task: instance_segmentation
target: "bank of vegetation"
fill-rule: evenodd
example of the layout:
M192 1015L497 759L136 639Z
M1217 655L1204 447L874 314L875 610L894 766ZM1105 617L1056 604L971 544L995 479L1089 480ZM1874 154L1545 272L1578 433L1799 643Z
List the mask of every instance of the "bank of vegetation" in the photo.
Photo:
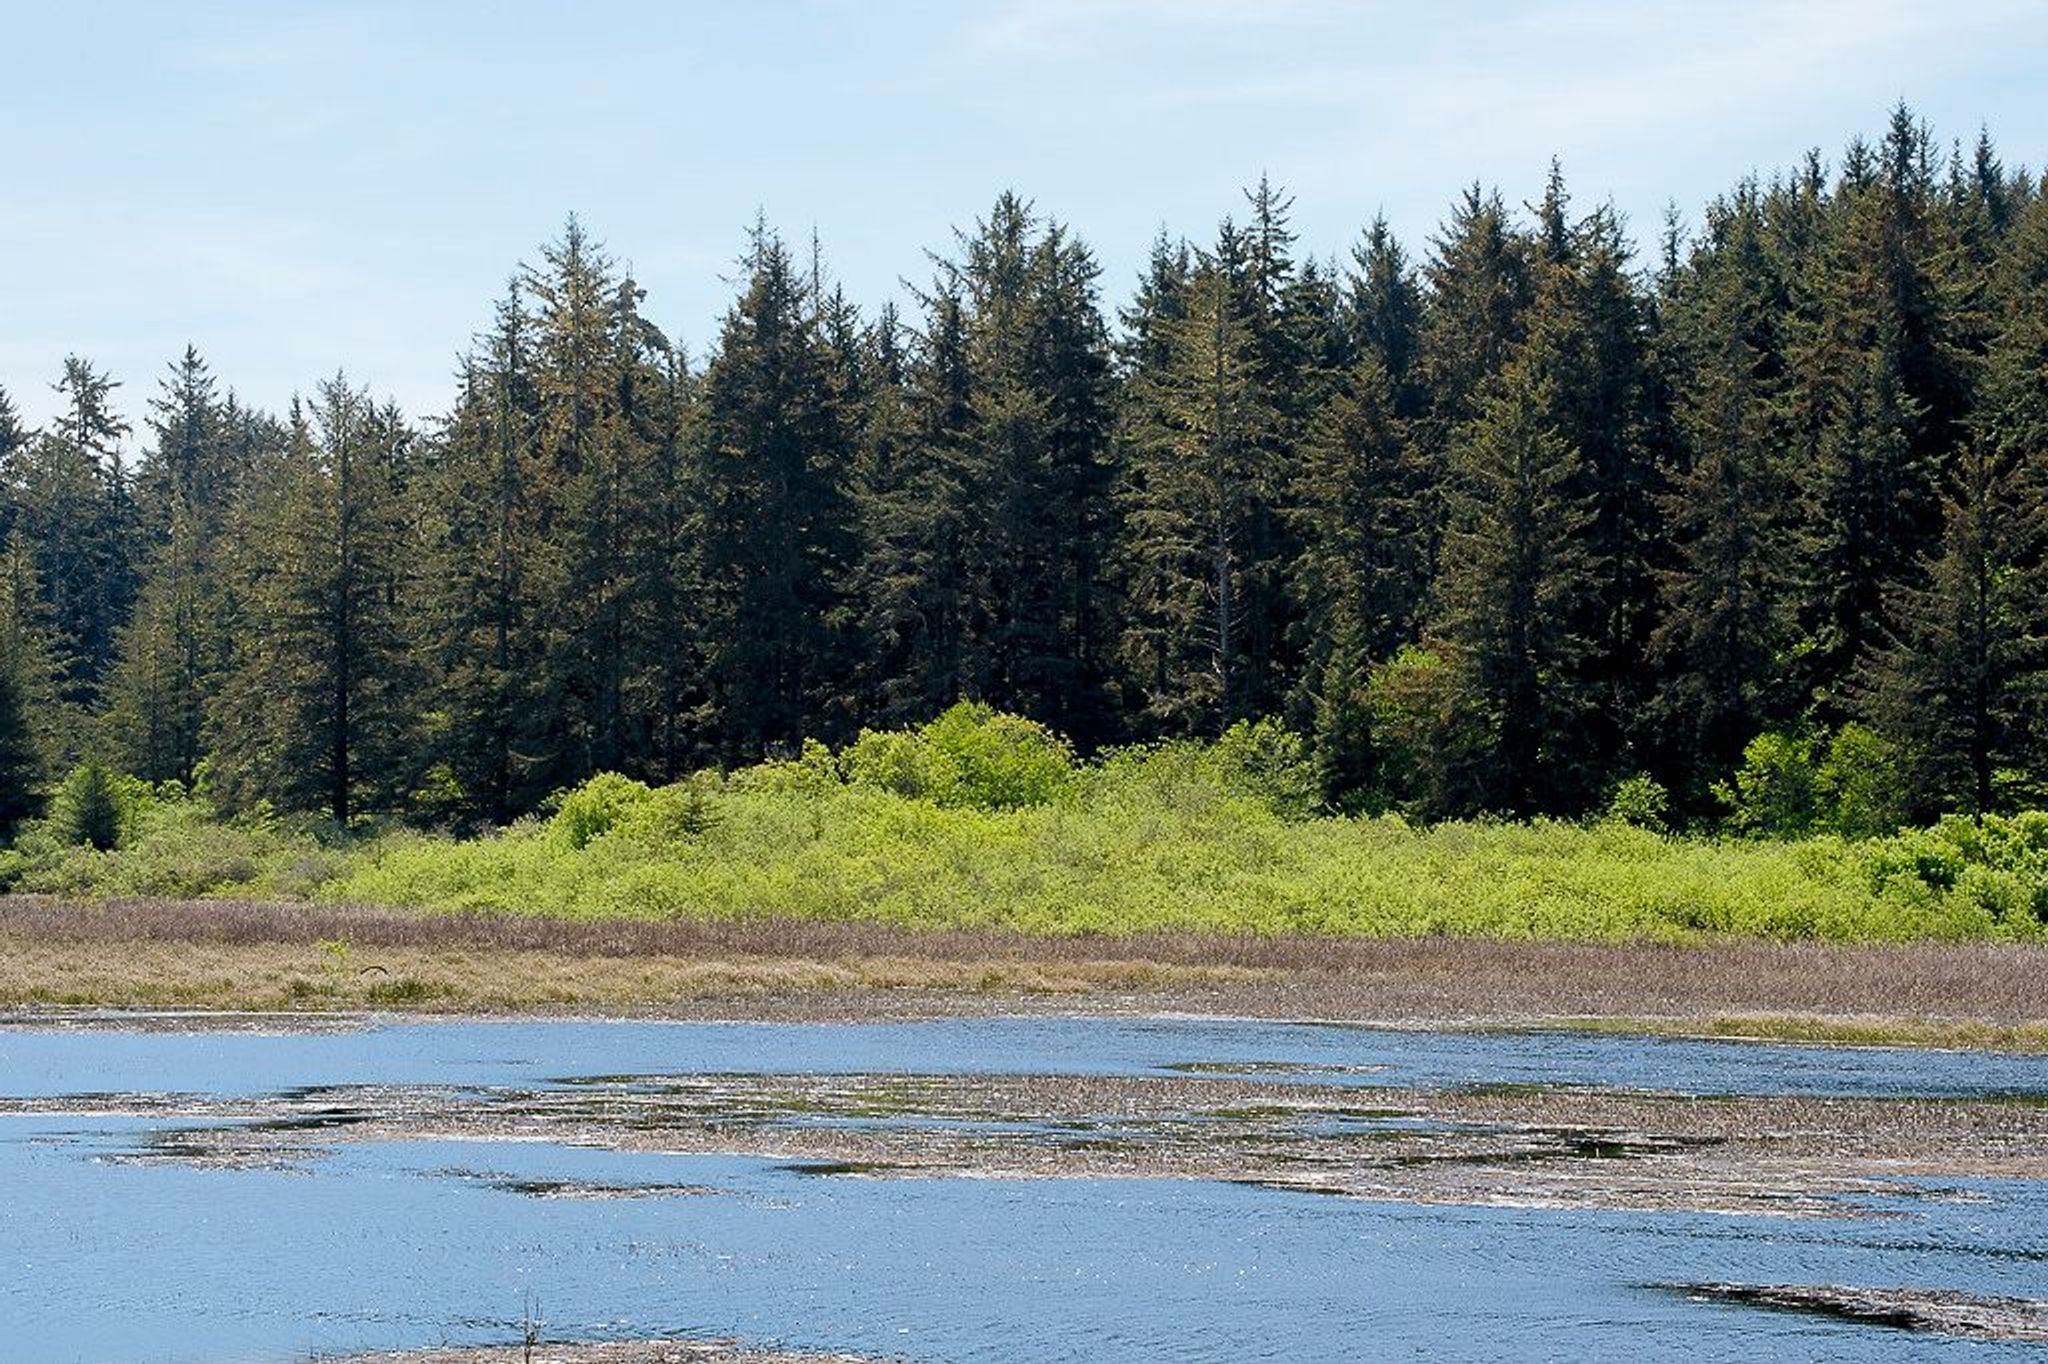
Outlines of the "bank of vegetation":
M813 741L797 756L656 786L608 773L561 792L542 812L497 830L464 835L400 828L340 835L331 824L259 810L228 817L184 792L83 768L0 862L9 889L54 895L267 898L573 917L862 922L916 929L990 929L1049 935L1228 934L1695 940L1741 934L1788 940L2038 939L2048 918L2048 813L1947 819L1927 828L1877 835L1864 828L1860 787L1809 748L1761 741L1726 790L1730 819L1716 832L1674 832L1663 823L1661 793L1646 780L1625 785L1606 813L1582 820L1412 822L1396 815L1349 815L1324 809L1306 744L1274 722L1235 726L1216 742L1176 741L1108 750L1086 761L1046 727L964 702L915 730L869 731L836 751Z
M1376 222L1344 264L1301 249L1285 192L1264 182L1207 238L1162 237L1121 308L1107 306L1092 250L1068 227L1008 193L941 255L912 309L865 312L762 224L746 238L737 296L706 354L692 356L655 325L633 276L576 222L515 276L462 363L448 412L411 417L337 376L279 415L251 409L189 349L162 380L137 440L114 379L78 355L62 362L59 415L32 431L0 392L0 844L0 882L68 894L258 895L574 915L781 916L1078 934L1157 930L1538 936L2025 937L2040 931L2048 724L2048 192L1989 142L1944 145L1903 106L1876 139L1731 188L1642 258L1612 209L1577 203L1556 165L1523 210L1475 186L1415 256Z

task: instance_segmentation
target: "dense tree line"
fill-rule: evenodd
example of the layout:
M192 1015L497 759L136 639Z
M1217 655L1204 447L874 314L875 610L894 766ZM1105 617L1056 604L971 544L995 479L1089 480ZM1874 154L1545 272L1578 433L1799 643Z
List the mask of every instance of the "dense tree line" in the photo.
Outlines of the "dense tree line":
M518 273L462 365L453 410L418 425L338 375L279 418L243 406L191 349L161 379L134 462L112 379L84 358L62 361L59 416L36 432L0 397L0 823L20 819L55 772L84 757L206 790L222 804L455 823L506 822L597 770L657 780L931 716L963 696L1048 722L1084 745L1219 732L1240 719L1278 715L1307 736L1333 808L1578 814L1643 773L1700 817L1761 734L1814 746L1846 732L1889 765L1905 816L2032 803L2047 777L2048 192L1980 141L1945 149L1902 107L1879 140L1732 189L1642 264L1612 208L1576 209L1559 169L1525 209L1474 185L1418 257L1375 222L1342 264L1298 250L1286 193L1262 181L1207 240L1159 238L1128 302L1110 319L1093 253L1067 227L1007 193L933 261L911 310L863 316L807 254L757 224L714 346L696 365L650 320L633 277L575 222Z

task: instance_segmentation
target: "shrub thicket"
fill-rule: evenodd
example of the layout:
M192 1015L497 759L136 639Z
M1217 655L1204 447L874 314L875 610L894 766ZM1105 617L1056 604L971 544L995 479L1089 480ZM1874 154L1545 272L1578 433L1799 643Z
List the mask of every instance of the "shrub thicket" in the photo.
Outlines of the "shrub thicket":
M1314 814L1314 768L1295 739L1277 725L1241 725L1215 743L1176 742L1116 749L1082 764L1048 731L978 707L963 707L914 732L864 735L839 753L813 743L795 757L658 787L606 773L558 795L549 814L473 839L399 831L345 839L326 824L288 822L259 811L226 822L181 790L128 783L122 836L106 851L67 838L56 815L28 826L0 870L15 889L60 893L267 896L558 915L866 920L912 927L977 926L1066 935L1177 931L1684 940L1714 934L1838 940L2041 937L2048 914L2048 814L1957 821L1871 840L1844 836L1847 785L1821 774L1833 751L1778 738L1760 744L1736 787L1764 838L1680 835L1654 828L1663 808L1652 782L1622 783L1605 820L1412 824L1399 817Z

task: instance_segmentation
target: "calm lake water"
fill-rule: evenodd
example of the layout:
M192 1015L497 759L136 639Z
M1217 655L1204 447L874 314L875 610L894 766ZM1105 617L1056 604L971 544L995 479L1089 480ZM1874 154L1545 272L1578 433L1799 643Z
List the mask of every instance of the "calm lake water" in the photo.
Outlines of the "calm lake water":
M764 1159L636 1154L518 1142L348 1142L297 1169L207 1169L112 1160L175 1120L41 1115L0 1117L0 1357L10 1361L284 1361L329 1352L510 1341L534 1298L552 1337L711 1336L920 1361L1556 1358L2044 1359L2043 1347L1954 1341L1814 1317L1694 1301L1656 1284L1700 1280L1939 1288L2048 1297L2048 1188L2028 1182L1971 1181L1972 1201L1872 1200L1888 1217L1833 1219L1414 1206L1193 1180L826 1179ZM2048 1061L2032 1058L1546 1035L1454 1035L1247 1022L1001 1019L900 1024L739 1025L600 1022L396 1023L326 1036L0 1030L0 1097L159 1091L253 1097L339 1083L546 1087L594 1076L709 1073L1166 1074L1217 1063L1270 1085L1562 1083L1733 1093L1974 1096L2048 1091ZM535 1199L513 1185L550 1180L708 1185L714 1195L602 1201Z

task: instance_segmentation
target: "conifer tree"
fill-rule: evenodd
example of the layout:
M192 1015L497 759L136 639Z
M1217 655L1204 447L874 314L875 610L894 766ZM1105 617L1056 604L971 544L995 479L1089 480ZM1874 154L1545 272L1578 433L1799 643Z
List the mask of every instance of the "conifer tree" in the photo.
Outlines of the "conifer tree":
M1461 771L1430 784L1439 790L1473 792L1480 806L1517 814L1584 809L1598 791L1588 726L1598 700L1584 680L1583 664L1593 644L1580 633L1601 569L1589 533L1596 512L1586 495L1582 459L1548 422L1558 402L1546 375L1515 361L1452 452L1443 569L1436 583L1426 634L1453 660L1468 704L1481 718L1487 742L1479 751L1442 753L1437 760Z
M1466 191L1437 237L1423 274L1427 288L1418 361L1430 408L1416 428L1418 446L1439 469L1449 464L1452 446L1463 437L1463 428L1480 416L1493 382L1521 340L1530 287L1526 247L1513 231L1499 193L1486 194L1475 184ZM1429 500L1428 563L1434 577L1448 513L1442 497Z
M87 747L90 716L63 695L67 671L45 594L40 585L36 554L25 538L16 534L0 552L0 665L13 679L20 696L41 775L78 760Z
M1676 446L1660 499L1668 560L1659 575L1661 616L1652 645L1664 679L1652 713L1666 735L1684 803L1697 807L1706 801L1705 784L1734 769L1744 747L1768 725L1786 722L1798 708L1785 689L1786 651L1791 646L1785 539L1791 524L1783 472L1775 457L1779 441L1774 399L1782 370L1778 333L1783 297L1768 255L1761 198L1752 184L1710 209L1707 236L1688 262L1667 308L1666 343L1676 358Z
M1901 105L1879 147L1851 144L1831 198L1820 198L1812 176L1788 205L1800 213L1806 248L1792 257L1794 293L1787 310L1787 432L1805 513L1796 540L1807 645L1801 652L1804 678L1824 719L1839 719L1848 707L1848 679L1859 660L1885 639L1884 597L1888 587L1908 576L1938 535L1941 473L1957 447L1967 379L1958 365L1943 273L1953 256L1933 204L1930 147L1924 128Z
M1370 669L1411 639L1416 611L1425 590L1422 485L1404 425L1395 414L1397 389L1377 354L1368 351L1345 387L1319 416L1304 449L1294 500L1303 550L1289 577L1300 601L1305 667L1290 711L1310 734L1326 799L1342 804L1381 795L1365 692Z
M804 280L781 239L757 225L744 258L745 289L727 314L703 381L697 465L703 516L701 573L709 589L707 682L721 756L749 762L810 737L838 738L848 731L844 686L851 673L849 588L855 550L851 504L852 442L827 381L827 364Z
M633 755L633 764L654 780L675 780L693 769L704 737L698 712L706 700L702 682L704 635L701 622L703 586L697 575L691 454L697 382L682 348L662 339L659 345L648 344L635 362L622 363L627 416L642 447L628 495L633 509L627 633L631 655L628 708L642 752Z
M38 625L44 602L34 578L34 561L26 545L17 541L0 548L0 840L11 839L20 823L41 813L52 759L62 754L72 736L65 732L63 708L57 698L58 670Z
M441 711L432 724L435 762L444 782L452 785L467 817L501 824L534 808L554 789L560 728L557 716L543 703L547 638L543 599L560 566L547 532L555 518L553 496L535 446L538 413L531 320L516 282L498 306L493 329L464 366L457 405L444 430L434 471L433 512L427 535L433 568L431 669L437 680Z
M83 358L68 356L55 389L63 401L58 416L18 464L14 528L36 556L38 577L47 599L52 630L61 644L65 664L64 697L68 703L88 709L97 703L102 680L114 657L116 637L133 601L136 512L120 446L130 427L111 408L116 383Z
M916 722L975 692L980 679L970 675L968 555L980 469L974 455L973 391L964 307L956 294L942 290L927 299L927 324L897 374L883 378L881 391L900 406L900 414L872 422L862 467L863 623L877 720L895 725ZM885 347L883 366L895 370L893 341Z
M1945 503L1945 525L1940 548L1925 564L1922 580L1895 588L1887 606L1897 624L1861 670L1860 708L1879 732L1902 742L1910 782L1909 807L1922 816L1957 810L1979 816L2003 804L2004 786L2014 770L2039 759L2041 751L2030 713L2041 699L2042 590L2027 561L2039 559L2040 511L2020 498L2010 467L1983 443L1970 448Z
M1868 658L1862 676L1862 710L1875 726L1904 745L1918 814L1957 810L1979 815L2018 799L2039 800L2048 740L2042 707L2048 699L2048 586L2043 580L2048 512L2048 200L2036 199L2015 219L1990 297L2001 326L1990 345L1973 420L1975 434L1949 484L1939 549L1928 556L1920 581L1895 589L1886 603L1893 632Z
M1589 645L1586 680L1601 697L1595 741L1605 763L1614 764L1629 741L1646 698L1646 657L1655 603L1656 473L1649 445L1647 326L1643 305L1628 271L1629 250L1613 213L1603 208L1580 222L1571 221L1561 172L1555 162L1539 213L1533 298L1523 320L1527 335L1518 354L1556 404L1546 419L1559 438L1577 451L1592 521L1587 528L1592 569L1600 575L1583 602L1590 615L1574 625Z
M1393 416L1411 423L1423 415L1427 399L1420 372L1424 305L1421 289L1403 250L1383 217L1377 217L1353 252L1353 266L1345 307L1352 354L1376 361L1387 380Z
M0 665L0 840L11 840L21 823L41 813L42 758L34 741L23 690L13 668Z
M237 476L212 375L190 346L172 367L152 405L153 449L139 476L141 518L148 540L136 602L117 639L116 662L108 684L108 714L115 751L126 770L153 782L174 780L191 785L203 756L203 717L226 656L227 638L215 556Z
M1206 261L1188 289L1187 314L1167 326L1166 366L1135 378L1134 401L1144 414L1133 439L1124 493L1129 600L1122 646L1126 664L1154 722L1171 733L1216 734L1236 720L1262 713L1274 679L1261 675L1246 620L1278 611L1255 595L1270 579L1255 558L1261 521L1275 513L1276 473L1270 466L1273 415L1263 402L1258 356L1241 291L1218 261Z
M1108 342L1097 305L1097 266L1088 248L1015 194L1005 193L972 231L959 234L959 259L939 262L938 299L957 298L967 362L968 425L953 485L960 501L943 514L973 525L975 533L961 544L964 577L959 624L963 694L1041 717L1089 742L1105 729L1108 602L1099 582L1112 534L1109 503L1110 367Z
M23 423L18 409L4 387L0 387L0 543L5 543L13 528L25 472L22 467L30 446L33 434Z
M209 718L209 743L216 756L217 791L229 806L244 807L266 800L286 809L321 809L342 829L360 816L398 810L415 779L416 686L407 632L414 586L405 497L406 433L394 415L340 377L320 385L311 419L295 410L287 455L242 507L235 548L239 611L229 672Z

